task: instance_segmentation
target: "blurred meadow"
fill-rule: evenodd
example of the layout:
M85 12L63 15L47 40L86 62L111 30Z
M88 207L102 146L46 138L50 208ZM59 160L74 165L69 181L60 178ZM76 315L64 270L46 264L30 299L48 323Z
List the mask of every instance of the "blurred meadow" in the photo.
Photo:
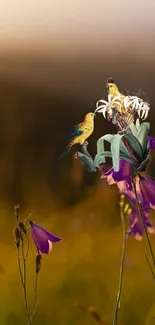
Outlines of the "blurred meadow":
M122 245L122 232L119 211L119 195L115 186L108 186L100 177L99 173L88 174L73 156L78 146L57 166L53 167L54 162L66 145L65 131L81 121L86 113L95 109L96 101L107 96L105 86L107 77L113 77L122 91L127 91L132 94L141 90L145 92L145 96L151 104L151 110L148 119L151 123L151 136L155 136L154 86L155 64L155 26L154 17L155 3L151 0L146 3L139 1L113 1L108 2L78 1L73 2L60 0L56 2L6 0L0 4L0 211L1 219L0 240L0 325L26 325L26 320L23 295L18 272L16 250L12 234L12 230L15 224L14 205L19 204L21 208L20 214L23 218L32 212L32 219L62 239L61 243L54 243L51 255L43 256L42 267L39 276L38 294L39 304L35 318L35 325L46 325L93 325L96 321L76 306L77 302L86 307L93 305L101 316L105 325L111 325L116 300ZM140 243L130 237L127 242L127 246L121 306L119 320L119 325L153 325L155 321L155 289L153 280L144 255L149 251L144 237ZM115 127L110 125L99 113L95 120L95 130L89 141L88 149L93 156L96 152L96 140L104 134L116 132ZM33 302L33 286L35 271L35 247L31 240L31 248L28 263L28 299ZM152 160L149 166L149 174L155 178L155 156L152 152ZM155 252L155 236L151 235L151 242ZM152 212L151 216L154 223L155 213Z

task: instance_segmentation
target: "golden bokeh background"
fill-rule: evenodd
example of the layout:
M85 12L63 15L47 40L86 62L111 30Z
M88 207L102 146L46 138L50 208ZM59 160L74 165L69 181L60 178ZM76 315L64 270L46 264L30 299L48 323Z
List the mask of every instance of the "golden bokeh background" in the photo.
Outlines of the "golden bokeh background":
M16 250L13 239L12 230L15 224L14 205L18 203L21 207L21 216L26 217L30 212L34 220L63 239L60 243L56 243L50 256L44 256L39 279L38 294L39 304L34 324L86 325L95 323L91 316L84 313L75 306L78 301L84 306L93 305L102 316L105 325L112 324L112 317L116 299L121 254L122 232L119 214L119 196L116 187L109 187L100 177L98 173L88 174L73 156L77 146L57 167L53 167L54 162L66 145L64 134L71 126L80 122L88 111L94 111L96 101L106 96L105 86L107 77L113 77L121 90L132 94L141 90L151 104L151 111L148 119L151 123L151 135L155 136L154 126L155 120L154 106L155 42L154 1L100 1L34 1L6 1L0 4L0 213L1 217L0 238L0 324L5 325L26 324L23 296L18 273ZM146 240L139 242L129 237L127 245L124 279L119 324L126 325L154 325L155 309L154 283L144 255L148 250ZM117 131L98 113L95 123L95 130L89 141L89 151L93 156L96 152L96 142L99 136ZM28 265L28 295L32 309L33 293L35 249L32 241ZM155 178L154 153L149 166L149 174ZM152 245L155 251L155 238L152 234L151 239ZM152 211L151 216L153 221L155 215Z

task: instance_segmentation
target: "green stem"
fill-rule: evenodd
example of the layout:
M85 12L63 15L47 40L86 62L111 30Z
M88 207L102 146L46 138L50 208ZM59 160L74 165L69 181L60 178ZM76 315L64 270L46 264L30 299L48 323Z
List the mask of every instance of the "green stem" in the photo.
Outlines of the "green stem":
M155 281L155 275L153 271L152 267L149 260L147 256L147 254L145 254L146 260L148 265L153 278Z
M25 259L26 261L28 256L30 243L29 237L29 234L26 234L27 242L27 249L25 257Z
M34 290L34 309L33 313L31 317L31 322L33 320L36 312L37 307L39 303L37 300L37 293L38 279L38 274L36 271L36 276Z
M136 185L134 177L133 176L133 180L132 181L135 195L137 207L138 212L143 224L146 237L147 241L151 256L154 268L155 268L155 261L153 252L152 248L148 234L147 229L145 222L144 217L142 210L141 205L139 201L138 195L137 194ZM155 278L155 275L154 276Z
M29 325L32 325L31 319L29 313L27 298L26 282L26 258L24 252L24 240L22 240L22 250L23 266L23 287L24 297L26 310L27 320Z
M120 213L122 225L123 235L122 253L121 260L120 272L119 281L116 304L114 314L113 321L113 325L117 325L118 321L118 313L120 308L120 304L122 289L123 278L124 266L125 259L126 243L126 233L125 226L124 213L123 209L124 205L124 196L123 196L120 201Z
M19 247L17 248L18 252L18 264L20 276L21 282L23 287L24 283L23 280L23 276L21 267L20 254Z

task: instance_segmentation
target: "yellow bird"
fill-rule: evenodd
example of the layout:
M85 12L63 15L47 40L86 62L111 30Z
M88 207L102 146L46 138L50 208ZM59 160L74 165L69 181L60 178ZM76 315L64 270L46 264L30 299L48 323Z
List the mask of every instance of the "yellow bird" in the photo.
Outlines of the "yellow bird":
M111 95L112 99L116 97L117 97L117 102L120 102L121 105L117 104L115 104L115 107L119 113L123 114L122 115L127 117L129 121L134 121L134 118L132 114L130 114L130 107L128 107L128 111L125 109L124 104L124 100L126 96L122 94L119 90L117 86L111 78L110 77L107 81L106 89L107 89L109 95ZM131 108L132 110L132 107Z
M95 113L91 112L90 112L85 115L84 121L74 126L70 131L70 135L68 139L69 142L65 150L59 158L57 159L56 164L70 151L73 145L78 144L83 145L86 139L93 133L94 129L94 119Z

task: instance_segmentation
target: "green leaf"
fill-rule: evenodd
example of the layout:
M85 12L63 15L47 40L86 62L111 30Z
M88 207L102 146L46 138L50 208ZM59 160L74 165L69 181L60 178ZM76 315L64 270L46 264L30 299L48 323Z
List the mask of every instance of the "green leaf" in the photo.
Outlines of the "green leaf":
M111 158L112 156L111 151L106 151L102 152L97 153L97 156L96 154L94 161L94 165L95 167L99 167L99 165L106 162L105 157L109 157Z
M147 123L145 122L141 124L139 129L138 131L137 138L141 145L142 145L143 149L143 151L145 151L147 146L147 138L149 131L150 127L150 123Z
M111 143L112 139L114 135L108 134L106 135L105 135L99 138L99 140L97 142L97 153L102 152L104 152L104 141L106 141L110 143Z
M114 171L118 172L119 171L120 161L120 146L121 140L123 135L117 134L115 135L114 135L112 140L111 143L111 147L112 159Z
M143 148L142 146L135 136L131 134L126 134L125 136L124 134L124 139L128 139L127 140L130 146L133 151L133 153L138 160L141 161L143 160Z
M136 138L137 136L137 129L134 123L132 122L129 127L132 132L132 133Z

